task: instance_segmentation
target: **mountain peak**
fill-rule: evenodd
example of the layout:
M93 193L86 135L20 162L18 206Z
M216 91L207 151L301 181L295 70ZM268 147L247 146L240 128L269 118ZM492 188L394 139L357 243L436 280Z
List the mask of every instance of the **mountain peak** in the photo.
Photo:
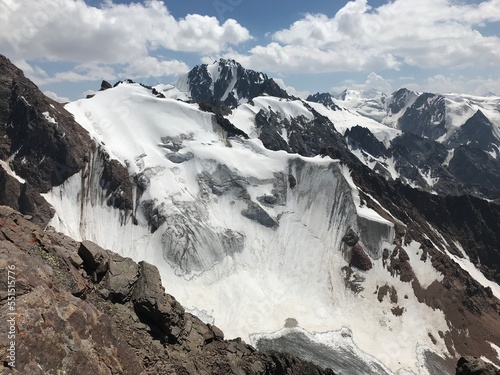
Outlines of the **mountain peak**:
M204 64L195 66L192 70L178 80L176 85L179 90L186 92L196 101L212 100L219 101L231 108L235 108L240 104L251 100L255 97L263 95L273 96L283 98L290 98L290 95L264 73L244 68L240 63L233 59L226 59L222 58L211 64Z
M349 100L372 99L378 99L386 97L386 94L378 90L372 88L367 90L362 89L358 90L354 89L346 89L340 93L334 94L333 97L339 100L345 101Z
M235 60L233 59L219 58L219 59L214 61L212 65L214 65L218 64L219 66L232 67L241 67L241 64Z
M333 110L340 110L341 108L336 104L335 104L333 95L329 93L321 93L317 92L316 94L310 95L306 98L306 101L314 102L323 104L325 106Z

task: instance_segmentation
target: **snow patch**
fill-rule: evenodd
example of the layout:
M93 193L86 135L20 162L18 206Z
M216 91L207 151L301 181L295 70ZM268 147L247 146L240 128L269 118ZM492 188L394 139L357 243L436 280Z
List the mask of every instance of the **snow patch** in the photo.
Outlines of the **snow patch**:
M458 241L454 241L454 243L462 254L464 258L460 258L454 255L447 250L445 250L448 256L464 270L469 273L469 275L484 287L490 287L495 297L500 298L500 286L496 283L487 279L481 271L472 263L464 250L462 246Z
M10 162L10 158L6 161L4 161L0 160L0 165L7 173L9 175L13 177L17 180L22 184L23 184L27 181L26 180L17 175L11 168L9 162Z
M57 124L56 120L52 117L51 117L49 112L47 111L48 112L43 112L42 114L47 121L52 124L56 124L57 126Z
M420 243L413 241L410 244L404 247L406 251L410 258L410 263L414 272L422 287L425 288L429 287L432 283L436 281L440 282L444 279L444 275L436 270L432 265L431 259L421 260L421 258L423 251L420 247Z
M453 158L455 150L453 148L452 150L448 150L448 154L444 161L442 165L448 167L449 167L450 162Z

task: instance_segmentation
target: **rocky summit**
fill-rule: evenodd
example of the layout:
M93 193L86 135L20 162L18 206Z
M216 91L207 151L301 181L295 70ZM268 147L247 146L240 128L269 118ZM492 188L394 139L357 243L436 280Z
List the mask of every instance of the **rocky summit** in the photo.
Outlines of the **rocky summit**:
M482 373L500 365L500 257L499 154L497 98L416 93L402 88L389 96L375 91L347 90L338 95L317 93L304 100L290 95L264 73L246 69L232 59L197 66L174 84L143 85L128 79L114 83L103 82L94 96L61 105L48 99L7 58L0 57L0 260L2 272L0 304L3 316L13 312L16 324L1 326L0 354L7 359L13 350L6 339L15 332L15 362L4 360L2 374L376 374L380 375ZM15 277L15 308L7 276Z

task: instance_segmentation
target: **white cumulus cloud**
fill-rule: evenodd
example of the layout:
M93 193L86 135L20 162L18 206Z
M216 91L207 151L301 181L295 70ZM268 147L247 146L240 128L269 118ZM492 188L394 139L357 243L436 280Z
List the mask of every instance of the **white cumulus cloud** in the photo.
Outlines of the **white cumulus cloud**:
M194 14L178 19L171 15L164 2L157 0L148 0L126 4L118 4L108 0L104 1L100 7L89 6L82 0L0 0L0 51L15 60L22 61L27 75L40 84L67 81L75 82L97 79L111 79L126 74L143 77L175 75L186 72L188 68L186 64L177 60L159 59L157 54L163 51L205 53L220 53L231 46L237 45L251 39L249 31L234 20L230 19L221 24L215 17ZM61 61L76 65L73 69L48 76L45 72L35 69L32 62L37 60L46 62Z
M490 0L475 4L469 4L465 1L451 0L394 0L375 8L371 8L367 0L354 0L349 2L332 17L320 14L309 14L292 24L289 28L275 32L271 43L254 47L246 54L231 53L229 55L257 69L285 73L309 73L351 71L375 71L383 69L399 69L402 65L423 68L437 68L492 67L500 65L500 38L496 36L489 36L481 34L481 28L489 22L500 22L500 0Z
M171 15L164 3L158 0L149 0L143 3L117 4L106 2L99 8L89 6L82 0L39 0L33 1L3 0L0 4L0 48L13 54L20 54L26 59L41 58L88 63L123 63L147 56L149 51L162 47L170 50L208 53L222 51L226 46L239 44L251 38L249 31L234 20L227 20L223 25L214 17L193 14L178 20Z
M56 101L61 103L65 103L70 102L70 99L66 97L62 97L60 96L56 93L52 91L46 91L42 92L48 97Z

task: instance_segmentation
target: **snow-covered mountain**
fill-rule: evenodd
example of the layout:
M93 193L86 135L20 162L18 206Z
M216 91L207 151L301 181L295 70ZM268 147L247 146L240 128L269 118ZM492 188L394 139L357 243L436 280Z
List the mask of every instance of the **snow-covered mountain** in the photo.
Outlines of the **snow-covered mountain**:
M358 124L360 128L343 132L347 139L351 150L363 163L387 178L399 179L408 184L434 192L448 194L472 194L492 199L500 199L500 163L498 158L500 141L500 118L498 112L500 105L500 97L478 97L466 95L441 95L428 93L420 94L405 89L401 89L388 96L375 91L364 91L346 90L341 95L319 94L309 97L308 100L324 104L328 108L360 115L371 119L381 126L375 131L362 121ZM390 128L399 129L400 133L390 133ZM380 133L386 133L385 140L381 143Z
M498 153L498 145L500 138L500 96L477 96L458 94L447 94L417 93L403 88L388 96L373 90L364 91L348 90L334 97L334 103L340 107L347 108L386 125L449 145L474 143L494 156ZM469 119L480 122L485 129L473 134L473 125L469 125L463 130ZM474 119L481 115L480 120Z
M160 85L150 88L127 81L61 108L44 108L38 122L60 134L63 110L70 112L92 141L79 165L61 180L39 191L54 210L48 225L78 240L89 240L134 259L147 261L159 267L164 287L196 316L223 329L227 337L240 337L261 349L279 349L344 374L451 374L459 355L472 354L500 364L500 325L499 321L500 275L500 206L477 197L434 195L407 185L425 176L432 182L435 175L419 165L422 159L441 165L450 182L459 177L451 168L477 149L465 144L449 150L446 145L384 124L327 94L305 101L290 97L264 74L246 70L234 61L221 60L211 65L199 65L174 85ZM27 179L43 156L29 150L34 147L25 142L26 168L17 168L15 151L6 146L2 159L19 178ZM411 93L403 92L399 99L385 98L384 103L393 103L394 113L407 112L415 103ZM6 139L13 139L27 125L10 120ZM22 111L38 112L32 103L18 99ZM401 178L417 168L418 175L404 185ZM481 125L488 130L489 123L478 115Z
M273 80L269 78L266 74L243 68L239 63L234 60L221 59L211 64L198 65L188 73L178 79L175 85L181 92L187 93L190 98L196 101L205 100L213 101L214 100L219 101L232 108L236 107L238 104L246 102L257 96L266 95L285 98L291 97Z

